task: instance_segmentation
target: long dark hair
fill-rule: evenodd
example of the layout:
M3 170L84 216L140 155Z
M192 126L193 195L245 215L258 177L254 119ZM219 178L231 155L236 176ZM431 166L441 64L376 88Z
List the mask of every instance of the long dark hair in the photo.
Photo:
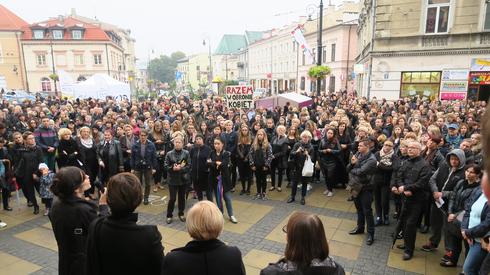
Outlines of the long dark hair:
M53 193L55 195L62 200L68 199L74 195L75 190L79 188L85 179L85 173L80 168L72 166L62 168L58 171L53 179L53 183L50 189Z
M289 219L287 226L287 243L285 251L285 258L297 264L300 269L303 269L309 267L313 259L323 260L329 256L329 249L323 225L321 221L317 215L304 213L305 212L295 212Z

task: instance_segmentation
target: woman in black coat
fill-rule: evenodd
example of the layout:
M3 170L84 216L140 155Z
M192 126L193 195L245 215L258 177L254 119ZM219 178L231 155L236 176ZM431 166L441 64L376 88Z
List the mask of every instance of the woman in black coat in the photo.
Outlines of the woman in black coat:
M102 182L106 183L109 179L111 177L119 172L124 172L124 166L122 150L119 141L115 140L113 137L111 130L104 130L104 141L97 147L99 165L102 170Z
M222 242L218 238L223 229L223 216L218 208L211 202L203 200L197 203L188 211L186 223L186 227L193 240L184 247L175 249L165 256L162 267L162 275L242 275L246 274L240 250L236 247L229 246Z
M287 160L288 154L287 156L288 146L288 140L286 136L286 127L281 125L276 128L276 136L274 136L271 143L272 149L273 158L271 164L271 187L269 191L275 190L276 182L276 170L278 174L277 190L282 191L281 187L282 183L284 170L287 168Z
M237 147L236 151L237 151L236 161L240 177L242 188L240 195L246 194L250 196L250 189L252 182L252 172L249 163L249 154L251 146L251 137L249 128L247 124L243 123L240 127L238 135L237 143Z
M325 136L321 141L318 149L319 161L322 172L325 178L326 186L326 191L323 193L329 197L333 196L333 189L335 185L336 178L335 173L337 169L338 158L341 150L340 145L336 137L335 129L327 129Z
M190 151L191 165L191 181L196 192L199 201L203 200L203 191L206 192L206 199L212 201L212 191L209 185L208 181L209 173L209 169L207 161L210 156L211 152L211 148L204 143L204 138L202 134L197 134L195 138L195 143Z
M36 199L35 192L36 189L39 194L39 182L34 179L34 174L38 172L38 168L39 164L43 162L43 154L42 150L36 143L34 136L31 132L26 132L23 138L25 141L25 147L19 147L18 156L18 161L15 168L14 173L17 179L20 184L24 194L30 204L31 202L34 207L34 214L38 215L39 211L39 207Z
M162 236L155 225L137 225L138 215L133 211L141 204L142 196L141 184L136 176L130 173L120 173L109 179L107 195L111 216L99 218L90 225L87 243L87 274L93 275L112 274L137 274L160 275L163 256Z
M348 181L348 175L346 167L350 162L351 147L352 141L351 137L347 130L347 124L344 122L340 122L338 130L338 139L341 149L340 154L338 158L339 162L337 166L338 172L337 180L345 187L345 186Z
M80 130L80 136L76 138L79 149L80 154L80 158L83 164L82 168L85 172L90 178L91 188L87 191L85 195L88 196L94 194L95 189L95 185L96 179L99 174L99 167L97 155L97 145L94 140L91 136L90 128L86 127L82 127Z
M210 168L209 177L209 183L212 188L216 198L216 203L219 209L223 212L223 205L222 200L224 199L228 215L232 223L237 223L237 219L234 217L233 213L231 191L232 187L230 170L229 167L231 164L230 158L231 154L230 152L224 150L224 141L220 138L215 138L214 143L214 147L207 162Z
M59 258L58 271L60 275L71 274L69 275L85 274L86 247L89 225L98 217L97 206L94 202L85 200L84 196L84 192L90 188L90 181L87 175L80 169L76 167L66 167L59 170L54 177L51 190L56 197L49 213L49 217L58 246L58 252ZM108 211L105 192L101 196L99 201L100 215L107 215Z
M72 133L69 129L65 128L59 129L59 141L60 139L58 150L58 167L61 168L68 166L73 166L81 168L83 165L83 161L81 158L80 150L78 144L75 139L73 139L71 135Z
M394 163L396 162L396 155L394 151L394 143L390 140L386 140L381 150L375 153L375 157L377 161L377 167L372 179L374 186L374 200L376 212L376 217L375 226L383 225L389 225L389 208L391 191L390 190L390 184L392 176Z
M302 171L307 157L311 158L314 153L314 149L311 143L312 136L309 131L303 131L300 136L301 140L295 144L290 153L290 157L294 163L295 175L292 187L291 188L291 195L287 202L287 203L291 203L295 201L295 198L298 184L301 183L302 185L302 197L300 202L303 206L305 203L305 198L307 190L307 186L311 178L312 177L308 177L302 176Z

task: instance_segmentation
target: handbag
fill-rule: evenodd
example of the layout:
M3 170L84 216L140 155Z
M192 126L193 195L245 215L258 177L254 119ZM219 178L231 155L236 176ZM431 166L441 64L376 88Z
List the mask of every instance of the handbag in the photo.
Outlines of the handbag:
M302 170L302 176L305 177L312 177L314 172L314 164L309 156L307 156Z

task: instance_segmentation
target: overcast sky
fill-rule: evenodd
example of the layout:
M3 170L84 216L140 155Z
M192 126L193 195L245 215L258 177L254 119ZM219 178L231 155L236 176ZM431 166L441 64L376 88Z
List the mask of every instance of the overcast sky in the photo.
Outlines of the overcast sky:
M126 28L131 29L132 35L136 40L136 54L139 59L147 60L149 52L154 48L155 54L169 54L174 51L180 50L188 54L207 52L207 48L202 43L203 39L209 37L214 51L223 34L243 34L245 30L264 30L272 28L278 28L291 22L297 20L298 16L307 14L307 6L319 5L319 0L189 0L172 1L166 0L159 1L155 0L122 1L118 0L44 0L40 1L26 0L2 0L1 3L29 23L39 22L58 15L65 15L70 13L71 8L75 8L77 14L92 18L96 17L100 20ZM331 0L332 4L340 4L343 0Z

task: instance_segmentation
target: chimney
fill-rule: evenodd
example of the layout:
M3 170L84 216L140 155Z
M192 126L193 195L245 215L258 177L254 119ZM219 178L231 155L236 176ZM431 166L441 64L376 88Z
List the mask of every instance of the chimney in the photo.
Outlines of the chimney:
M71 8L71 16L76 16L77 14L76 13L76 9L75 8Z

